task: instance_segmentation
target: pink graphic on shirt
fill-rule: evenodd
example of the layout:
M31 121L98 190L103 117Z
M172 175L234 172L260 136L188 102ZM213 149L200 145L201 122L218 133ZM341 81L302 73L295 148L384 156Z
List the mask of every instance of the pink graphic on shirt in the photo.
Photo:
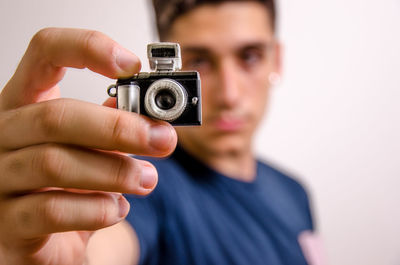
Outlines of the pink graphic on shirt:
M309 265L327 265L327 264L325 256L323 249L323 243L321 238L316 234L311 231L304 231L299 235L298 240L306 260L307 261Z

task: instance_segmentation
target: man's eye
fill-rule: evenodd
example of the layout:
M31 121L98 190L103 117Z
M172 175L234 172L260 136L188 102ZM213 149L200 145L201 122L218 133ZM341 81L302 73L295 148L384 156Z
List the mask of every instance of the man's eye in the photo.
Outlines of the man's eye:
M210 62L207 58L203 57L194 57L186 60L183 65L185 69L199 70L203 70L209 67L210 67L211 63Z
M252 66L258 63L264 58L264 54L260 51L256 50L245 50L247 51L243 51L240 55L240 60L247 66Z

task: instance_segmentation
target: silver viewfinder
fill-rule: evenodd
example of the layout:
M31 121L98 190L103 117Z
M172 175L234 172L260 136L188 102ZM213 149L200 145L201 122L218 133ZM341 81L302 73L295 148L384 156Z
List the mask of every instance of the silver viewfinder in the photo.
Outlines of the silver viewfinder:
M182 66L181 57L180 47L178 43L173 43L163 42L161 43L152 43L147 46L147 53L151 70L158 71L177 71L181 70Z

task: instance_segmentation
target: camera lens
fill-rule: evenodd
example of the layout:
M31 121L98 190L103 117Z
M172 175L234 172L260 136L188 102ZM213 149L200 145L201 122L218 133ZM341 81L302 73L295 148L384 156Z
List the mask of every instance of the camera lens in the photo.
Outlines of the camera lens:
M156 105L161 109L166 110L168 110L174 107L176 103L176 99L174 95L168 90L164 89L160 91L159 92L155 98Z
M187 100L187 93L185 88L178 82L172 79L161 79L154 82L150 85L145 94L144 102L144 106L147 113L150 117L167 121L173 121L180 117L186 108Z

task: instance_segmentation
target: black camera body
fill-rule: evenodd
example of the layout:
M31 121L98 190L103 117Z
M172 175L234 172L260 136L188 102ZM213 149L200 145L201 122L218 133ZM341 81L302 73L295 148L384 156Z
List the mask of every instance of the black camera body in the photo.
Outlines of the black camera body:
M111 85L108 89L108 94L113 97L117 97L117 108L128 111L137 113L168 122L175 126L186 126L201 125L202 120L201 109L201 87L199 73L195 71L179 71L181 67L181 62L179 45L175 43L157 43L148 45L148 55L150 63L150 67L156 71L152 72L142 72L129 78L118 79L116 85Z

